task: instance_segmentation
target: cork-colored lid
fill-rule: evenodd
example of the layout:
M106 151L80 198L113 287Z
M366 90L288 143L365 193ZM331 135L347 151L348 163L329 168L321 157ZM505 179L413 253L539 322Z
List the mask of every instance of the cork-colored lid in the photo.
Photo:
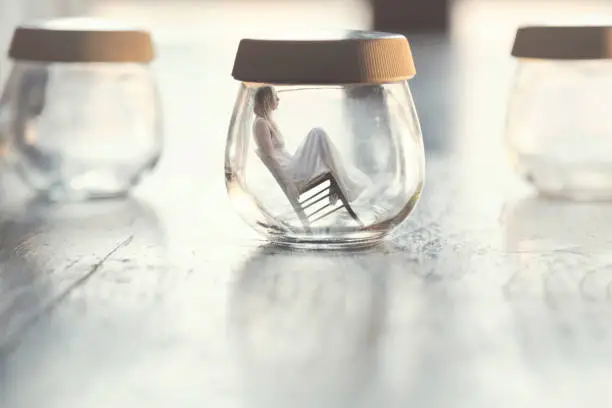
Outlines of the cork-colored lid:
M402 81L412 78L416 72L408 40L403 35L377 32L348 31L340 35L301 39L242 39L237 51L232 74L235 79L245 82L280 84L372 84Z
M512 51L512 56L520 58L551 59L571 60L602 59L612 58L612 27L602 26L527 26L518 29Z
M67 18L29 24L19 25L14 32L9 51L9 57L16 60L22 60L44 62L122 62L149 63L154 57L154 50L150 33L139 29L126 27L104 20L88 18Z

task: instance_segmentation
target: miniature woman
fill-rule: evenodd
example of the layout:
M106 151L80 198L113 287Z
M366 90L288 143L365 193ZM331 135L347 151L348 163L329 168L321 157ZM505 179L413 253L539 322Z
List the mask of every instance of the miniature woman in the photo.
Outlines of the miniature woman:
M338 150L324 130L318 127L311 130L293 155L285 149L285 141L277 125L272 117L273 111L277 109L279 104L279 98L273 86L264 85L257 90L255 96L254 112L256 117L253 127L254 136L258 149L259 156L273 163L275 170L281 172L284 179L294 183L293 188L299 189L300 185L307 183L322 173L331 172L347 200L352 203L367 188L371 185L371 180L362 172L356 168L344 164ZM289 186L283 186L286 190ZM335 201L338 197L332 197Z

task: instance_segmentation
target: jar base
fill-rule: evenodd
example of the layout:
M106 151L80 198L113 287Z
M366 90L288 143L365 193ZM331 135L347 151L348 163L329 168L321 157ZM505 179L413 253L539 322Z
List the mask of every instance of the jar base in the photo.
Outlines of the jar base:
M51 202L64 202L87 201L101 200L118 199L126 197L129 193L129 190L113 191L106 191L70 190L62 188L52 188L47 190L38 192L39 197Z
M102 188L73 188L62 183L58 183L52 185L45 189L38 189L37 192L40 198L50 202L67 202L84 201L103 200L123 198L129 194L129 186L121 186L121 188L110 188L106 189Z
M575 189L564 189L562 190L548 189L544 186L536 186L540 195L544 198L566 201L583 202L612 202L612 190L598 191Z
M370 248L380 244L381 242L388 234L387 232L382 233L380 232L362 232L356 233L351 236L337 237L328 237L317 235L309 236L305 235L301 236L284 236L273 234L268 234L267 237L272 243L279 246L293 249L312 250L348 250L352 249L356 250Z
M584 202L599 201L612 201L612 168L608 169L603 169L599 166L592 165L576 166L552 165L548 164L535 166L531 163L524 163L519 166L519 171L525 180L537 188L540 194L545 197L564 200Z
M66 202L98 200L121 198L127 196L132 188L139 182L144 172L140 172L136 176L129 178L123 176L120 177L112 171L89 171L81 174L73 175L60 180L42 177L38 172L29 171L22 166L18 166L17 169L24 182L30 186L37 194L42 199L52 202L68 201Z

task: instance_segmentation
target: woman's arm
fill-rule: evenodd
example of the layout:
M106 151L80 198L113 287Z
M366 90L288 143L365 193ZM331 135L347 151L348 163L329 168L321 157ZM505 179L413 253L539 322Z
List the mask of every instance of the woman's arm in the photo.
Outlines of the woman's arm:
M276 160L273 155L275 148L272 141L272 137L268 125L263 120L259 120L255 123L254 130L254 134L262 159L273 174L283 190L291 197L297 199L299 195L294 184L286 175Z
M273 157L274 146L272 140L272 136L268 126L263 120L257 120L255 123L254 130L255 138L259 149L261 153L267 157Z

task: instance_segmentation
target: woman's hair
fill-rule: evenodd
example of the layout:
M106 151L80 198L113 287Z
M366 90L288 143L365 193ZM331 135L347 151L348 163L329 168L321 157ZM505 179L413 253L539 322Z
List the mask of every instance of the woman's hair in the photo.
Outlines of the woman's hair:
M258 116L268 118L271 111L271 107L273 104L274 90L271 86L265 85L257 89L254 99L254 113Z

